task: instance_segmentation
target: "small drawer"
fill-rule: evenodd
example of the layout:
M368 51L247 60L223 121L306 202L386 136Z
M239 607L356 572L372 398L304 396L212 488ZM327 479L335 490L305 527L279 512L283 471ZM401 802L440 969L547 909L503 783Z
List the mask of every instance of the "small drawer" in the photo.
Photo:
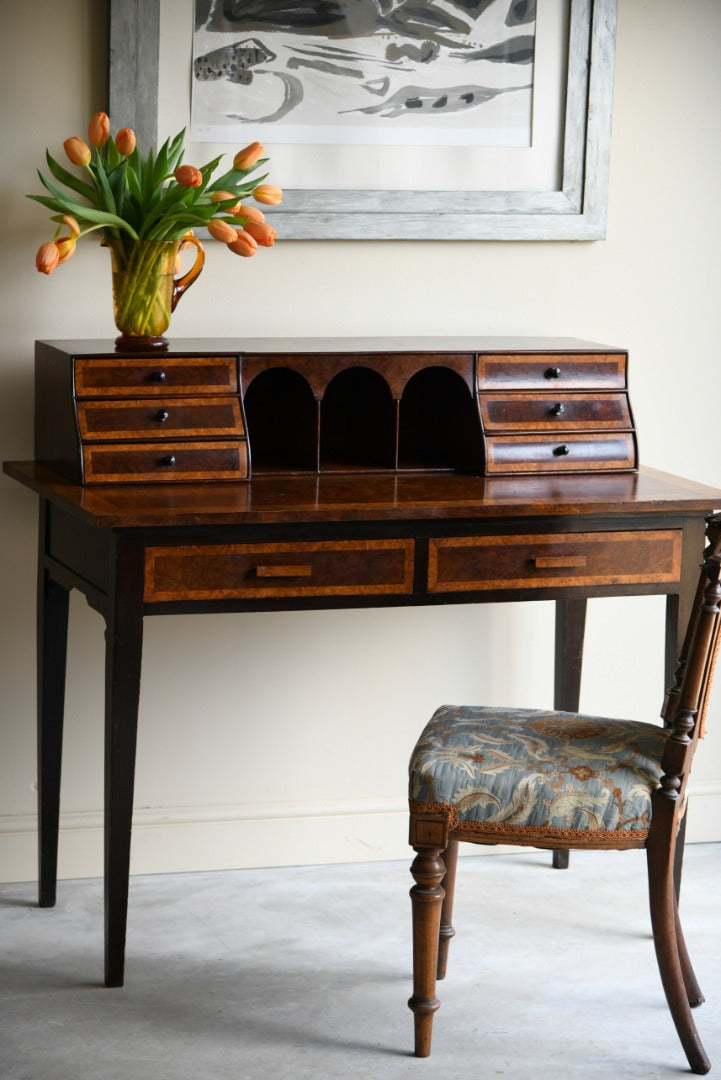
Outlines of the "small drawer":
M481 354L478 359L478 385L480 390L522 390L551 391L568 388L579 389L625 389L627 358L625 353L534 354L513 353L509 354Z
M635 441L632 432L621 432L617 434L600 433L583 435L559 433L551 435L522 435L490 437L486 441L486 471L488 475L515 473L543 473L585 471L608 471L631 470L636 467Z
M201 436L243 436L244 430L239 398L235 396L223 397L173 398L133 401L116 400L79 402L77 406L78 422L82 441L92 441L139 438L148 439L166 439L170 436L196 437Z
M477 590L494 590L597 585L635 585L647 583L677 583L680 579L682 534L680 530L650 530L632 532L586 533L555 535L522 535L431 539L429 547L428 590L432 593Z
M631 429L632 423L627 395L623 393L596 394L592 393L539 394L533 396L510 394L486 394L481 399L481 414L485 430L489 432L549 430L582 430L590 428L596 430Z
M147 602L194 600L253 599L411 593L413 589L414 542L410 540L344 541L315 542L151 547L146 551L144 596Z
M188 394L193 395L238 392L237 357L182 357L170 358L158 356L146 359L103 358L80 358L75 360L75 397L128 397Z
M88 443L83 445L84 483L152 482L156 483L213 479L246 479L248 475L248 458L247 445L244 440L227 441L184 442L157 444Z

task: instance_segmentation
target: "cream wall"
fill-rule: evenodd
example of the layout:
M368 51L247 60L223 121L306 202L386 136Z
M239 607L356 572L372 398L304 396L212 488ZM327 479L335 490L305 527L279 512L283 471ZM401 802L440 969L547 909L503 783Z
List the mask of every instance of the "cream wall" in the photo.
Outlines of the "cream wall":
M242 262L211 245L205 271L174 317L173 336L293 334L543 334L580 336L630 348L632 394L643 462L721 487L714 391L718 359L721 146L719 142L721 7L717 0L620 0L608 237L598 243L289 242ZM136 873L214 867L405 857L405 763L415 735L435 704L452 700L548 705L552 697L553 608L538 604L435 609L185 617L147 620L139 740L133 868ZM86 241L70 263L47 280L34 272L33 254L47 233L45 212L21 196L38 188L33 176L47 145L60 154L62 138L83 131L89 114L105 106L105 5L95 0L40 0L33 4L3 4L4 60L0 75L3 164L0 371L0 457L28 458L32 451L33 339L112 335L106 253ZM34 497L4 477L0 481L0 877L9 880L35 877L34 584L36 509ZM66 877L101 872L103 635L101 619L72 595L60 872ZM590 602L582 708L655 716L660 702L663 601L656 597ZM717 693L707 743L700 753L690 826L691 839L721 839L721 726Z

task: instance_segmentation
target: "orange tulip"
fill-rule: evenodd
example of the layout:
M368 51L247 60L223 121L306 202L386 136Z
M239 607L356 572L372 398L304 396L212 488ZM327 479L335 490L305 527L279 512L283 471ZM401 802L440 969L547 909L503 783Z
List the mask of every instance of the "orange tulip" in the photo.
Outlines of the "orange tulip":
M76 239L74 235L60 237L54 242L59 254L58 265L66 262L74 253L76 245Z
M265 217L262 211L255 207L243 204L241 204L233 210L234 217L235 216L241 217L249 221L261 223L265 221Z
M80 226L74 216L67 214L62 217L63 222L68 226L71 235L75 237L79 236L81 232Z
M273 246L278 234L274 228L268 224L249 221L244 225L244 230L256 240L257 244L268 247Z
M91 145L97 148L103 147L109 138L110 130L110 124L108 116L105 112L98 112L91 118L88 128L88 138Z
M236 230L236 238L234 242L228 243L228 249L239 255L246 257L254 255L257 250L257 241L251 236L244 229Z
M182 186L189 189L196 188L202 185L203 179L200 170L193 166L189 165L181 165L175 170L174 175L177 182Z
M208 225L208 231L213 238L226 244L235 242L237 238L237 230L227 223L219 220L211 220Z
M261 184L253 191L253 196L258 202L269 205L276 205L280 203L282 199L282 190L274 185L268 184Z
M115 137L115 146L119 153L124 156L129 156L135 149L137 140L134 131L128 128L121 128L117 133Z
M234 206L224 208L224 212L231 214L236 213L240 204L235 193L226 191L215 191L210 194L210 201L214 203L227 202L232 199L236 199L236 202Z
M40 272L49 275L55 270L59 262L60 254L57 245L53 242L45 242L38 250L36 257L36 269Z
M233 160L233 168L239 171L244 171L253 167L263 155L265 152L263 145L256 141L237 152Z
M91 151L87 144L80 137L74 136L65 140L63 144L66 154L72 164L79 166L87 166L91 160Z

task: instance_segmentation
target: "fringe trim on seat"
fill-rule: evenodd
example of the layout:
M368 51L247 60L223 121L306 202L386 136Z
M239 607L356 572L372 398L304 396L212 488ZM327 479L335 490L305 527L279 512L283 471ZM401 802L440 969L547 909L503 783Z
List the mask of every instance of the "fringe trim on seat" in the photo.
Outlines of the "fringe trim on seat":
M445 817L450 831L459 839L477 843L494 844L506 843L511 845L532 846L542 848L568 847L598 849L642 848L646 846L649 829L590 830L554 828L541 826L515 825L458 820L456 808L447 804L409 802L410 813L422 818L425 814Z

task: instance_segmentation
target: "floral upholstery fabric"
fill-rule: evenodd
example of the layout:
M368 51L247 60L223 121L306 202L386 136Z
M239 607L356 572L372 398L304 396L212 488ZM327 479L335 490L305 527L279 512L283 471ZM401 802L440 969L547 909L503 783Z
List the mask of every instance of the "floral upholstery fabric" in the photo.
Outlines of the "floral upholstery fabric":
M446 810L452 827L458 828L512 842L514 832L530 843L535 835L571 841L583 834L629 839L636 846L643 843L651 820L651 795L661 776L660 762L669 732L657 725L564 712L492 708L443 706L435 713L421 735L411 758L409 797L415 812Z

